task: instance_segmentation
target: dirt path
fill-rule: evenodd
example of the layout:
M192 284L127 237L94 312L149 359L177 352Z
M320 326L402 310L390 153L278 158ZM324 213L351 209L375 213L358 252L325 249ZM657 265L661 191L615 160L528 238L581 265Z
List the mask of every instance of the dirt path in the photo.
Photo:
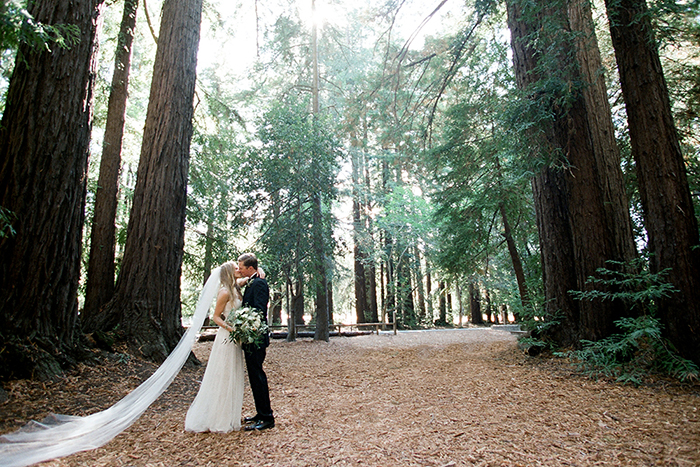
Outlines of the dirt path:
M413 332L332 339L328 344L305 339L292 343L273 341L266 361L277 427L261 433L195 434L183 432L184 415L195 394L204 368L184 369L169 389L135 424L104 447L43 464L53 466L203 466L207 465L258 466L549 466L629 465L700 466L700 386L658 385L638 389L585 379L571 374L563 363L523 357L510 334L485 328L449 331ZM47 411L80 414L109 406L153 372L152 364L135 362L80 368L80 373L50 384L19 382L6 386L12 400L0 406L3 432L31 418L41 418ZM208 355L211 343L202 343L194 350L203 360ZM252 400L247 387L243 414L251 414Z

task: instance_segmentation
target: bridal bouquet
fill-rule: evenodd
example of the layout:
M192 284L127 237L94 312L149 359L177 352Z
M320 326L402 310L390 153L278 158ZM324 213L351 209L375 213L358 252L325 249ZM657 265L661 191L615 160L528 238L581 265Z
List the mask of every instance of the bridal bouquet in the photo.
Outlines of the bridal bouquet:
M249 307L244 307L237 310L233 310L226 318L226 323L230 325L233 329L230 333L229 340L241 344L257 344L261 342L268 331L268 326L262 319L260 312L253 308Z

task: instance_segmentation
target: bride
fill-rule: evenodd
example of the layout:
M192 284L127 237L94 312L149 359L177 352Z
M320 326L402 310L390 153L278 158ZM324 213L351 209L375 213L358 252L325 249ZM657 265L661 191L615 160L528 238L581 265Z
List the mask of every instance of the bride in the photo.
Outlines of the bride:
M227 263L213 270L202 290L190 326L166 360L150 377L122 399L107 409L83 417L51 414L42 422L31 422L16 432L0 435L0 467L22 467L102 446L133 424L166 389L177 375L187 359L214 298L218 296L215 312L218 316L217 325L225 324L222 316L240 306L241 298L235 263ZM243 386L243 358L240 347L227 341L228 329L219 328L199 394L188 412L187 429L217 431L239 428ZM219 415L223 415L224 420L219 420ZM203 395L205 391L213 396Z
M213 321L219 326L199 391L187 413L185 421L185 430L195 432L227 432L240 429L244 382L244 357L240 344L230 341L229 336L232 328L225 320L229 313L233 312L241 306L242 296L239 280L244 281L238 269L238 265L232 261L222 264L220 271L220 289L218 293L213 317Z

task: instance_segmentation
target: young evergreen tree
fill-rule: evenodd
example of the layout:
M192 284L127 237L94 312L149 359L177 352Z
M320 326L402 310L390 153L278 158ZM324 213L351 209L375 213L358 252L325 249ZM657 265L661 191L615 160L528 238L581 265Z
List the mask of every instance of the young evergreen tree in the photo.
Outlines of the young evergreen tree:
M290 323L303 324L304 304L304 291L307 287L317 297L317 284L324 279L318 277L318 251L313 247L318 234L314 227L316 222L321 222L324 234L333 223L332 214L323 208L319 221L317 200L320 196L322 206L328 206L335 198L335 182L339 149L322 114L315 118L307 102L290 95L278 100L257 121L257 136L261 144L260 148L250 150L250 156L244 159L240 167L237 191L251 194L240 202L238 210L249 211L265 233L256 240L262 256L274 264L275 272L282 275L292 294L291 307L294 311ZM290 329L289 336L293 337L294 329Z
M88 157L93 103L93 91L96 68L96 33L103 0L81 0L70 2L39 0L31 3L29 13L40 23L72 24L79 28L79 39L68 48L54 47L33 50L29 44L21 44L7 94L5 109L0 126L0 206L11 213L14 235L0 235L0 313L1 331L0 375L5 378L33 377L43 379L51 376L72 360L71 351L77 347L77 293L80 271L81 238L84 219Z

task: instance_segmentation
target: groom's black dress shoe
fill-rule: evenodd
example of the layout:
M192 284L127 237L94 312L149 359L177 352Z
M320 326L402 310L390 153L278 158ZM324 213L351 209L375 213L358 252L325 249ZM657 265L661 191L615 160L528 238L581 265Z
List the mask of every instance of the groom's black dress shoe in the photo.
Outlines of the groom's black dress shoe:
M272 420L257 420L245 426L245 431L258 431L273 428L275 425L274 419Z
M244 419L243 420L245 424L256 423L262 420L261 419L257 414L256 416L250 417L244 417Z

